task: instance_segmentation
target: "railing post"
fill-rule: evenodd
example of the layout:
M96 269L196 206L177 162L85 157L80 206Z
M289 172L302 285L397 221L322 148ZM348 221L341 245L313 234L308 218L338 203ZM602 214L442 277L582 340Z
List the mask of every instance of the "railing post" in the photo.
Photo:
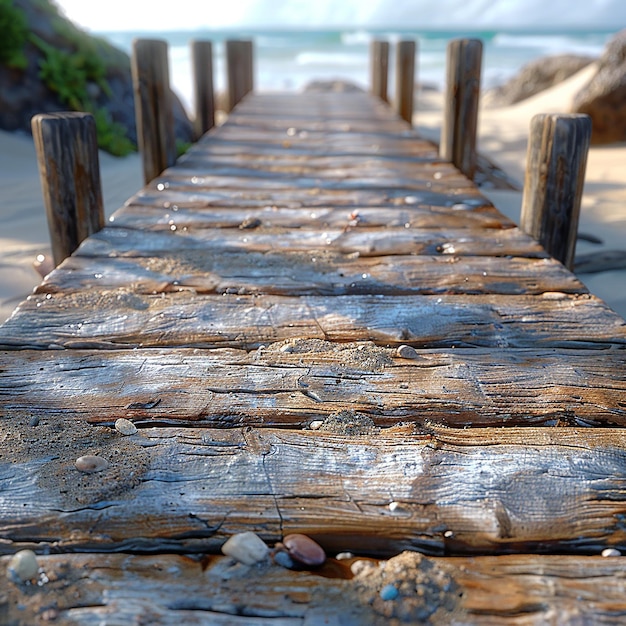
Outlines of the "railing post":
M133 42L132 64L131 62L134 89L137 132L139 150L142 156L144 180L147 183L160 175L162 171L176 162L176 151L172 99L169 81L168 50L167 42L160 40L137 39Z
M229 113L243 98L247 93L253 90L254 75L253 66L253 48L252 41L246 40L226 40L226 47L227 76L228 88L228 111Z
M454 165L469 178L474 179L477 162L476 143L480 89L480 81L483 44L479 39L458 39L449 42L447 50L447 82L443 123L440 147L440 156Z
M50 235L53 259L55 266L59 264L76 249L82 240L101 229L104 224L104 215L95 120L91 114L78 112L42 114L34 116L31 122L39 169L44 202Z
M413 116L415 79L415 63L416 45L415 41L407 41L398 42L396 53L396 99L395 103L397 112L400 117L411 124Z
M215 125L215 105L213 81L213 68L212 45L211 41L192 41L191 46L194 82L194 95L195 113L194 128L196 139L198 139Z
M386 41L375 40L371 42L370 51L371 73L371 91L374 96L378 97L388 103L388 78L389 56L389 43Z
M531 124L521 216L521 228L539 242L547 252L571 270L573 266L580 209L592 124L589 115L540 114L532 117Z

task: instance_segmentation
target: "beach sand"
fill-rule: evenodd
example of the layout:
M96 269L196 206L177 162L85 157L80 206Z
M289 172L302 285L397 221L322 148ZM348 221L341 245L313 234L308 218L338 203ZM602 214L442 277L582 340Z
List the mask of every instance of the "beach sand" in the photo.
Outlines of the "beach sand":
M4 321L41 280L32 264L39 253L49 254L49 239L33 142L29 135L0 132L0 214L3 226L0 232L0 322ZM479 150L500 167L512 178L523 185L528 132L532 116L537 113L568 112L573 95L588 80L595 68L589 67L559 85L525 101L512 106L482 109L479 121ZM604 241L601 245L580 241L576 251L583 253L626 248L626 143L615 146L592 147L589 156L579 232L593 235ZM137 154L121 159L100 153L100 165L106 216L110 215L142 186L141 163ZM604 300L622 316L626 318L626 270L612 270L594 274L584 274L579 277L590 291ZM415 126L427 137L437 140L441 127L443 94L425 90L419 94L416 104ZM482 189L501 212L518 223L522 192Z

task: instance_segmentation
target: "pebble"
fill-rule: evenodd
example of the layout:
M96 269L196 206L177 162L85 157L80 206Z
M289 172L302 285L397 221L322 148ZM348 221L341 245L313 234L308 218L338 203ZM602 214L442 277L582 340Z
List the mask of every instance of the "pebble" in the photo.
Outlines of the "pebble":
M21 550L12 557L8 565L8 571L11 578L18 582L24 582L29 581L37 577L39 569L35 553L30 550Z
M388 584L381 588L380 595L381 599L385 601L390 601L395 599L398 597L399 593L398 589L392 584Z
M412 346L406 345L402 345L397 348L396 353L398 357L408 359L418 359L419 357L418 353Z
M288 551L290 556L296 561L307 566L318 566L323 564L326 559L326 555L322 547L313 540L307 536L302 534L290 534L285 536L282 543Z
M124 436L128 436L136 434L138 430L136 426L130 420L123 418L118 418L115 423L115 429Z
M93 455L84 455L75 460L75 468L84 473L94 473L102 471L108 468L109 464L107 460L101 457Z
M601 556L604 557L614 557L621 556L621 552L618 550L614 548L606 548L601 552Z
M287 569L294 569L295 565L294 561L288 553L282 550L278 550L273 554L273 559L276 564L281 566Z
M40 418L37 416L35 416L31 418L29 422L29 426L34 427L38 426L40 422Z
M253 565L267 558L269 551L268 547L259 536L252 532L244 532L232 536L225 542L221 548L222 553L246 565Z
M285 353L293 353L295 349L293 345L291 344L283 344L279 349L280 352Z
M337 554L335 558L340 561L343 560L347 560L352 559L354 558L354 554L350 552L341 552Z
M315 420L311 422L310 422L309 426L310 430L318 430L322 427L323 423L323 420Z

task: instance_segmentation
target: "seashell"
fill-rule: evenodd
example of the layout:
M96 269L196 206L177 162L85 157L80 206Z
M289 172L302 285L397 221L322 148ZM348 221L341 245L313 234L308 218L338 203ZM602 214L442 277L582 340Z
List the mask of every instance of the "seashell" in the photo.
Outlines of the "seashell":
M237 561L247 565L252 565L261 561L268 557L269 551L268 547L259 536L252 532L244 532L232 536L222 545L221 549L222 553L233 558Z
M25 582L33 579L38 575L39 569L35 553L30 550L22 550L14 554L14 555L9 562L8 567L8 572L10 577L17 582Z
M133 435L137 433L137 427L130 420L123 418L118 418L115 423L115 429L124 436L128 436Z
M408 359L418 359L419 357L418 353L412 346L406 345L402 345L397 348L396 353L398 357Z
M101 457L93 455L84 455L75 460L75 468L84 473L94 473L102 471L108 468L109 464L107 460Z
M283 544L288 551L290 556L296 561L307 566L318 566L323 564L326 560L326 556L322 547L313 540L307 536L302 534L289 534L283 540Z
M621 556L621 552L618 550L614 548L606 548L601 552L601 556L604 557L614 557Z

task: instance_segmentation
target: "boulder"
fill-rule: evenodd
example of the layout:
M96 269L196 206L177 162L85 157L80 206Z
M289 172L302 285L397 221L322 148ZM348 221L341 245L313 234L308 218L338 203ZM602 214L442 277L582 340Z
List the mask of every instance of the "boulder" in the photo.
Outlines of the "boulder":
M490 104L502 106L511 105L530 97L565 80L596 60L593 57L567 54L568 55L557 55L539 58L523 66L520 72L503 85L489 92L488 100Z
M599 61L597 71L588 84L576 94L573 104L573 112L587 114L592 118L592 133L591 140L592 144L605 144L626 141L626 30L622 30L609 41Z
M67 110L84 110L96 115L100 146L115 154L122 154L133 148L137 140L132 79L129 56L101 38L92 36L78 28L60 14L55 4L46 0L14 0L12 6L0 6L0 11L10 11L11 15L0 16L24 26L12 30L11 51L0 57L0 129L12 131L19 130L31 133L31 119L35 114ZM179 99L173 94L174 101L175 135L182 142L193 142L193 127Z

